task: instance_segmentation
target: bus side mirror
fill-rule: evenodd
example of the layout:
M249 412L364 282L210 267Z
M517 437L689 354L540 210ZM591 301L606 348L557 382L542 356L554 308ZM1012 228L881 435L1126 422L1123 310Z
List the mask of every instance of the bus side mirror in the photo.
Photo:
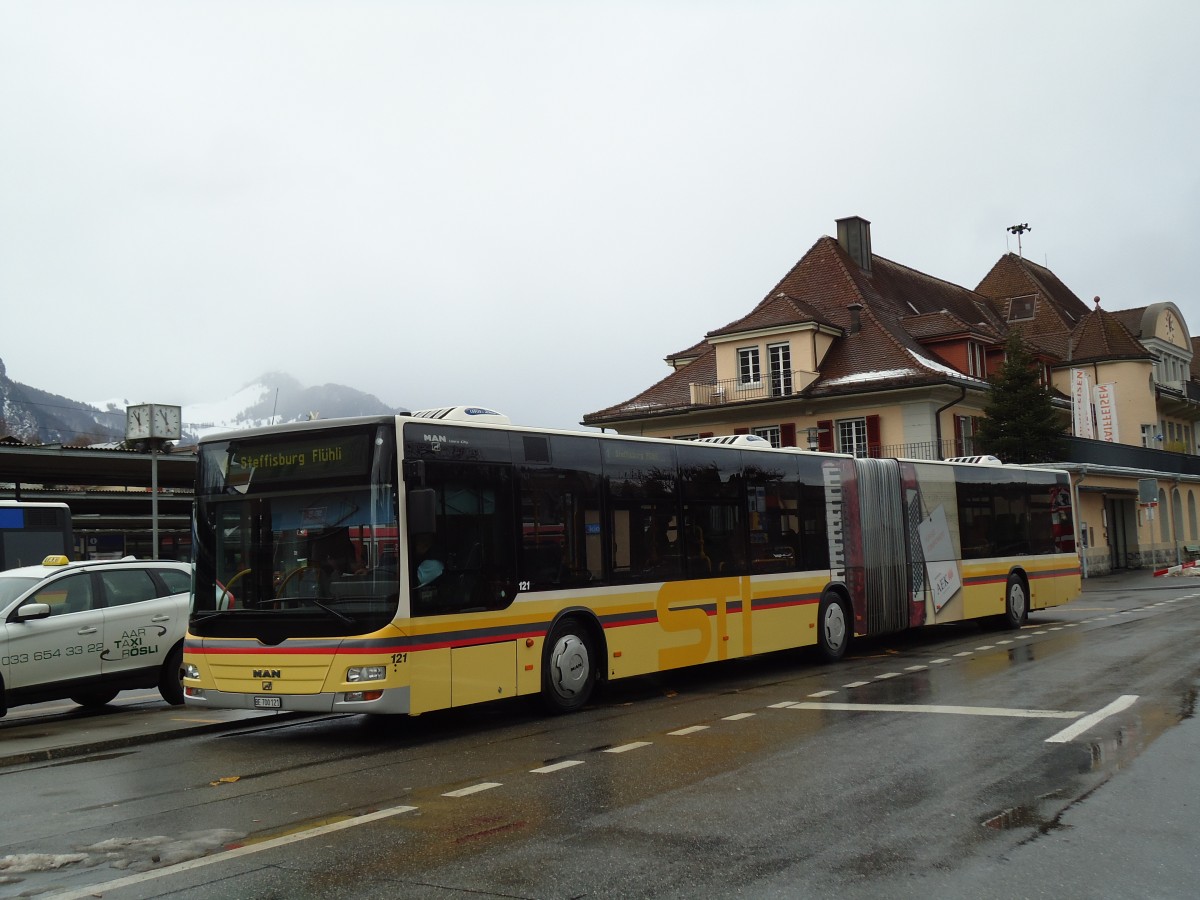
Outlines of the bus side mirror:
M437 492L431 488L419 488L408 491L407 496L408 503L407 516L408 529L410 533L431 533L436 531L436 508Z

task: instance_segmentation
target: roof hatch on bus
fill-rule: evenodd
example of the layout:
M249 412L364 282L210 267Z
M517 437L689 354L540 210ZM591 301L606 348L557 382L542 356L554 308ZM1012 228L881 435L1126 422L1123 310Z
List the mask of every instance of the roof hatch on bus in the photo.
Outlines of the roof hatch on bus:
M453 406L455 407L434 408L411 411L410 416L417 418L423 418L462 422L471 422L506 425L512 424L509 417L501 413L487 408L475 406Z

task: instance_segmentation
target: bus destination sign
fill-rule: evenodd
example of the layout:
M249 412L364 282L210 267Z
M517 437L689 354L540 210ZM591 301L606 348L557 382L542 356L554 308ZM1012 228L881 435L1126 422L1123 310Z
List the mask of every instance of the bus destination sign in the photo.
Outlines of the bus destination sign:
M231 443L229 449L229 463L226 480L231 484L287 481L300 478L305 479L357 476L366 476L369 469L369 440L367 435L362 433L320 437L309 440L240 446L236 441Z

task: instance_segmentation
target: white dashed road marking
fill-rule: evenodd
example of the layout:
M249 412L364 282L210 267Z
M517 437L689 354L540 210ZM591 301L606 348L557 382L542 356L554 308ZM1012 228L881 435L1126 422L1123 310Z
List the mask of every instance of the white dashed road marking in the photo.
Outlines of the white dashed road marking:
M556 772L579 765L583 764L584 760L566 760L558 763L548 765L530 770L534 774L548 774Z
M649 746L651 746L651 742L639 741L604 750L605 753L619 754Z
M485 782L464 788L448 792L441 794L445 797L458 798L467 796L487 790L502 786L502 783L489 782Z

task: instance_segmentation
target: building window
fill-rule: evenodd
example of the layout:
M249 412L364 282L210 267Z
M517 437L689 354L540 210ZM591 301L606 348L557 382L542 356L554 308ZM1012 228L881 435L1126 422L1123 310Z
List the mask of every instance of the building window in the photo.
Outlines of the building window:
M958 446L955 448L957 456L973 456L978 454L976 447L976 418L971 416L955 416L955 431Z
M738 377L740 385L757 385L761 381L759 350L758 346L738 349Z
M866 418L838 420L837 424L838 452L849 454L859 457L867 457L868 444Z
M1030 296L1014 298L1010 302L1008 321L1012 322L1033 319L1036 308L1035 296Z
M755 427L750 431L754 435L768 440L773 448L779 448L782 446L780 426Z
M770 369L771 389L771 396L786 396L792 394L792 372L790 354L790 343L769 344L767 348Z
M970 375L979 378L986 378L986 356L984 346L978 342L972 341L968 341L967 345L968 355L968 367Z

